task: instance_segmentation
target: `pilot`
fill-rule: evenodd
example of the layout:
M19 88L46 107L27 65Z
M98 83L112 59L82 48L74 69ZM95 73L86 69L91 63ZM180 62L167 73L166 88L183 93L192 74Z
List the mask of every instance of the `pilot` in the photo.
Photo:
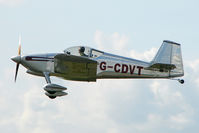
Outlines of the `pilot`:
M84 53L85 51L85 47L80 47L79 52L81 56L82 56L88 57L89 56Z

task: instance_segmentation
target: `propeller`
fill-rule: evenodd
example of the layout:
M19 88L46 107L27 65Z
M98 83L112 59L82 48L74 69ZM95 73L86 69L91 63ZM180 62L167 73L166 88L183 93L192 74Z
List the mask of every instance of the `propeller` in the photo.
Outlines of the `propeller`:
M18 72L19 66L21 62L21 36L19 36L19 41L18 54L17 56L11 58L13 61L17 63L16 66L15 79L15 83L16 81Z

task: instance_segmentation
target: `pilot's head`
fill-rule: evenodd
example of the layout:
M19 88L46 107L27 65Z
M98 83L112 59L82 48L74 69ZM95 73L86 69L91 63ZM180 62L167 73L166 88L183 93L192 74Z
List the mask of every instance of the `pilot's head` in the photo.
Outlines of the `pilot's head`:
M85 49L85 47L80 47L79 51L80 53L84 53Z

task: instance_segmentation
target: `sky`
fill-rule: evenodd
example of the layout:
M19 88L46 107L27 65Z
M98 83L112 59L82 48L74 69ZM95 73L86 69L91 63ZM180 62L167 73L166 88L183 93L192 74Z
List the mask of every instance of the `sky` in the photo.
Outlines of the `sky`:
M199 75L199 56L198 52L199 46L199 28L198 24L199 0L125 0L121 1L117 0L32 0L0 0L0 44L1 48L0 57L1 61L0 66L0 91L0 131L6 133L23 133L27 132L34 133L53 133L58 132L63 133L67 132L72 133L130 133L134 132L139 133L197 133L199 129ZM181 43L185 74L183 78L185 82L184 86L173 80L143 79L139 79L97 80L97 82L92 83L63 80L55 77L51 77L52 82L67 87L69 95L51 100L44 93L43 87L46 83L44 78L30 75L26 73L26 69L20 65L16 84L14 83L15 63L10 60L10 57L17 55L18 44L18 40L20 33L22 37L22 55L37 53L60 52L71 46L84 45L115 54L147 61L151 61L155 55L163 40L169 40Z

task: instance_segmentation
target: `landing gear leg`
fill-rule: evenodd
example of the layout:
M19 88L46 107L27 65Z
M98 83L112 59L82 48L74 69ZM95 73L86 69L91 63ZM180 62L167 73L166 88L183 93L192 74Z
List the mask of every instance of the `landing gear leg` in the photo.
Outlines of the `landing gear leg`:
M43 72L45 79L47 83L47 84L51 84L51 82L49 72ZM57 97L55 96L47 96L51 99L55 99ZM50 91L47 93L52 94L57 93L55 92L50 92Z
M184 84L186 82L182 79L170 79L173 80L177 80L179 83Z
M49 74L49 72L43 72L44 76L45 76L46 82L50 84L51 82Z

